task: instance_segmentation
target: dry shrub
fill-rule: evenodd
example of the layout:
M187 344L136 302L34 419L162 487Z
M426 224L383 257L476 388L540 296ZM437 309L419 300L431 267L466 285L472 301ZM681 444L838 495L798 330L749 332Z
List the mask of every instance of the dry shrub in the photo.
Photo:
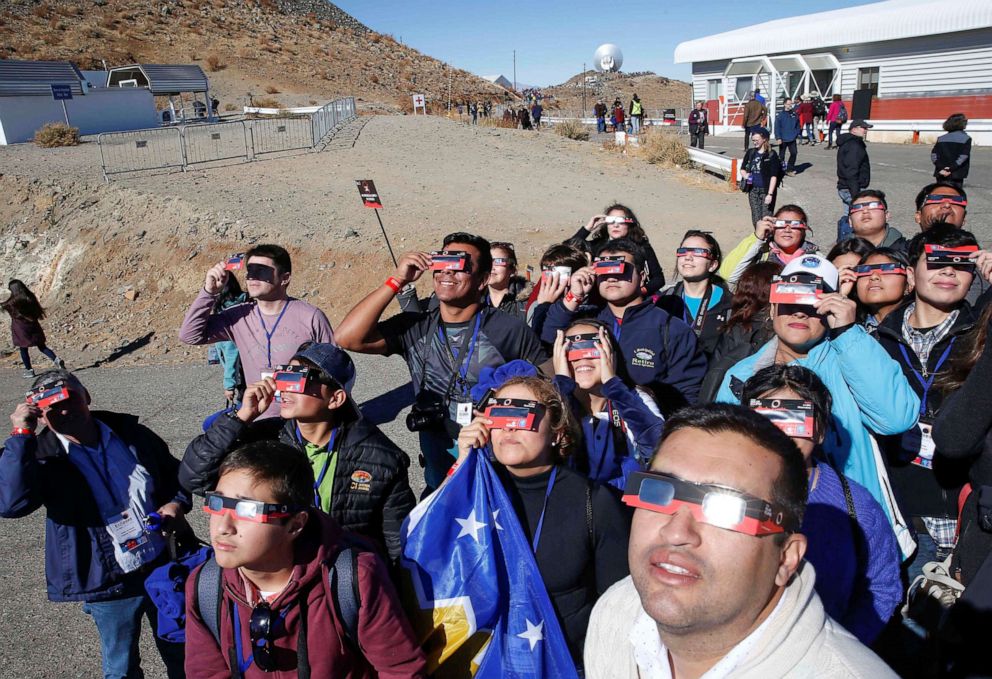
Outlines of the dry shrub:
M553 128L556 134L574 140L587 141L589 138L589 131L581 122L574 120L567 120L557 124Z
M265 91L268 94L276 94L281 93L279 89L273 85L270 85L266 86Z
M111 16L105 16L99 23L100 26L107 29L112 30L116 28L118 23L116 19Z
M216 72L224 69L227 66L221 60L219 56L215 54L212 54L207 57L206 61L209 71Z
M38 146L46 148L50 148L80 145L80 140L79 128L71 127L63 123L48 123L36 131L33 142Z
M681 140L676 134L652 127L642 132L639 140L638 155L648 163L687 166L690 162L689 154Z
M228 103L224 105L224 110L228 112L238 110L238 108L235 104L231 103Z
M253 105L262 108L274 108L279 109L282 105L277 99L270 97L262 97L260 98L253 98Z
M33 8L32 13L35 16L42 19L48 18L50 10L46 3L42 3Z
M369 37L369 41L374 44L376 44L382 41L382 37L380 34L376 33L371 33Z
M369 77L370 81L374 84L378 84L379 82L379 77L374 74Z

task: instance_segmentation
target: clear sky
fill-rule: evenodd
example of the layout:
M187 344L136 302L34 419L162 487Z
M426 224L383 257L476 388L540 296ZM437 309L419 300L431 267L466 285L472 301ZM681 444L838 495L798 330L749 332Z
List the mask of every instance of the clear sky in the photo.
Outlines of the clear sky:
M517 82L541 86L557 84L580 72L584 61L589 69L596 48L607 41L620 46L624 59L622 71L652 71L669 77L690 80L689 64L673 64L673 52L679 42L775 19L865 4L868 0L766 0L755 2L740 0L547 0L543 2L523 2L516 0L334 0L334 3L377 32L390 34L417 50L479 75L500 74L513 79L513 49L516 53ZM774 45L774 35L758 38L770 48Z

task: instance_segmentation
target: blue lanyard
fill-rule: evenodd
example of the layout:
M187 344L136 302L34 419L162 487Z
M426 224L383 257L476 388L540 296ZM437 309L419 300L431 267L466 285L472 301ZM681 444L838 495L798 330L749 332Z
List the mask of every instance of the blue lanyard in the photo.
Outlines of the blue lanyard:
M279 314L275 323L270 332L267 328L261 310L256 307L262 328L266 336L267 346L267 363L265 367L272 368L271 344L271 340L275 333L286 311L292 300L287 300Z
M253 655L253 650L246 658L242 654L242 648L240 618L238 612L238 603L234 601L231 609L236 651L236 659L239 665L240 674L242 677L254 660ZM285 618L288 612L288 608L284 608L279 614L276 620L273 624L273 635L276 628Z
M458 370L461 381L464 384L470 365L472 356L476 346L482 319L482 313L481 311L476 314L476 322L474 328L465 357L462 362L461 366ZM448 343L446 335L442 327L438 327L438 334L441 341L448 349L452 356L457 359L457 356Z
M130 497L128 496L122 501L118 499L112 476L110 475L108 454L103 439L103 431L98 426L100 439L98 445L98 449L102 460L102 464L95 458L97 449L82 446L70 442L69 450L75 445L82 452L77 456L78 460L71 460L78 467L79 461L85 460L90 469L103 486L114 506L112 511L125 511L128 507Z
M953 337L940 357L931 374L928 380L925 380L921 374L913 366L904 344L900 343L899 347L907 365L911 371L923 388L923 395L921 399L920 415L926 415L927 411L928 393L941 367L947 359L957 337Z
M316 479L313 487L314 493L314 505L319 509L321 506L321 501L319 493L319 489L324 479L335 451L335 440L341 427L335 427L332 431L327 446L327 456L320 472ZM299 428L297 426L297 435L301 437Z
M540 516L533 538L533 551L536 556L538 547L540 539L548 503L555 481L558 468L554 466L550 475L542 509Z
M622 327L622 319L614 317L613 327L613 331L615 339L619 341L621 335Z

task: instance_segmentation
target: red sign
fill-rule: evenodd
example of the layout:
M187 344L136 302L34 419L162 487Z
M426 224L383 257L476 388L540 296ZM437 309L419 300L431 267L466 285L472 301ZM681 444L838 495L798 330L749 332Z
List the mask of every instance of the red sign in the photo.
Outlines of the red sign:
M363 180L355 180L365 207L376 209L383 207L378 193L372 179L365 179Z

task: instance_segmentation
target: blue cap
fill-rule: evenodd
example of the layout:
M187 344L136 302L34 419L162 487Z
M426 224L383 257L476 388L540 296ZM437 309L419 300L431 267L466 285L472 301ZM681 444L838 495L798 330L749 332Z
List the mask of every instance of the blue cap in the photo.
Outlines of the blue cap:
M318 367L321 371L341 385L349 395L354 383L356 372L354 364L346 351L331 343L324 343L313 342L302 345L292 359L304 359Z

